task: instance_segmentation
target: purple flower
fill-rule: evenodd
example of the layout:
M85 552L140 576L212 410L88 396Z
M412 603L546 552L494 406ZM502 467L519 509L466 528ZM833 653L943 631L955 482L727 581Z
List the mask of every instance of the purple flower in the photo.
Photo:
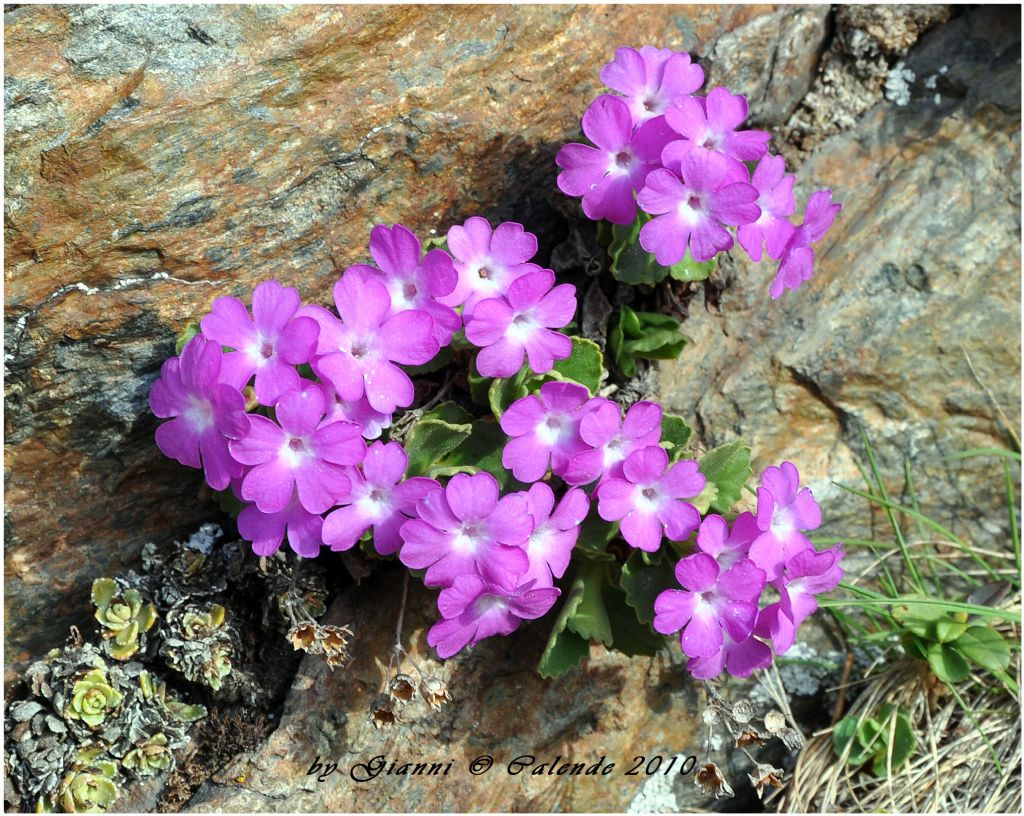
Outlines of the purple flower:
M748 559L744 559L722 572L718 562L707 553L697 553L679 561L675 568L676 579L685 591L670 589L659 594L655 601L653 628L664 635L682 630L680 641L683 652L690 657L711 657L721 651L724 645L723 630L735 641L740 642L750 636L757 614L757 601L764 588L765 574Z
M670 267L684 258L688 243L692 258L700 263L733 246L733 238L722 224L739 225L754 222L761 215L757 203L758 191L748 183L732 181L725 159L706 151L691 151L681 156L680 165L683 181L669 170L657 170L648 175L647 184L637 197L638 204L647 212L658 216L642 227L639 238L642 248L654 254L659 264Z
M799 552L786 562L784 573L775 583L781 599L761 610L754 631L758 636L771 638L776 654L784 654L794 644L796 632L805 619L818 609L816 596L832 589L841 581L844 573L840 563L845 554L839 545L824 551L809 549Z
M397 407L410 405L414 397L413 385L407 374L394 364L418 365L428 362L438 353L439 345L434 336L434 323L429 314L420 310L405 311L388 317L391 310L391 300L383 283L374 277L350 270L335 284L333 294L341 321L321 307L306 307L304 312L320 324L320 334L313 369L323 379L328 381L344 401L355 401L365 395L373 409L385 414L393 413Z
M751 184L758 190L759 196L757 203L761 211L761 215L756 222L740 226L737 231L737 239L752 260L756 262L761 260L763 246L767 248L768 255L775 259L780 259L795 229L788 218L795 210L793 192L794 176L785 174L785 162L782 157L766 155L759 163L751 177Z
M722 569L727 569L740 560L748 557L750 546L760 533L753 513L746 512L739 515L733 522L731 529L725 519L718 515L708 515L701 523L697 537L697 545L699 550L715 558Z
M606 219L615 224L630 225L636 217L635 191L641 189L649 173L661 166L661 151L673 135L662 117L650 120L634 132L632 117L626 103L618 97L606 95L597 98L584 113L582 124L584 133L596 147L575 143L564 145L556 157L556 164L563 169L557 180L558 188L569 196L581 196L584 213L592 220Z
M241 389L255 375L255 394L260 403L272 407L284 393L299 386L299 376L293 366L309 362L316 348L319 327L309 317L295 316L302 303L295 288L286 288L274 279L258 284L252 295L252 318L240 299L233 297L220 297L215 300L211 312L201 320L202 332L207 338L236 350L225 355L222 371L223 379Z
M658 445L661 433L662 408L659 404L645 401L637 402L629 408L623 420L619 406L610 399L594 399L589 405L580 422L579 437L590 448L573 456L564 475L565 482L576 485L589 484L597 479L622 478L622 464L626 457L635 450Z
M577 488L568 490L556 508L554 493L549 485L543 482L537 482L531 486L527 494L529 512L533 520L533 530L525 546L529 561L529 569L518 579L521 587L533 582L535 587L552 586L553 580L563 577L569 564L572 552L579 535L579 527L589 512L590 503L585 493Z
M555 361L568 358L573 350L569 337L551 330L562 327L571 321L576 309L575 287L569 284L552 287L556 278L551 270L543 269L516 279L509 288L507 298L493 298L478 302L466 325L466 338L481 348L477 358L477 369L484 377L508 377L518 373L526 356L534 373L546 373L552 369Z
M727 630L723 632L723 644L721 649L712 656L691 658L687 663L687 668L694 678L704 680L716 678L725 668L731 676L743 678L750 676L755 670L767 668L772 663L772 653L770 648L752 635L738 641L733 639Z
M623 537L630 546L649 552L658 551L663 535L675 541L685 540L700 524L700 514L694 506L682 499L695 497L703 490L706 481L696 462L685 460L669 465L668 455L663 448L651 446L632 452L623 463L623 478L608 479L596 490L600 518L609 521L621 520L620 528Z
M284 510L272 513L264 513L254 504L248 504L240 513L237 520L239 534L246 540L252 542L254 552L260 556L271 556L277 551L286 535L293 551L302 557L313 558L318 555L322 543L321 532L324 520L320 515L307 511L299 501L295 491Z
M227 439L238 439L248 433L250 420L245 411L245 400L239 390L220 381L224 356L218 344L196 334L184 347L180 358L173 357L164 362L159 379L155 382L150 395L150 407L158 418L172 418L157 428L155 441L163 454L186 466L203 469L208 483L215 490L225 489L233 478L241 475L243 467L230 456Z
M437 483L430 479L417 477L402 481L408 465L408 456L398 442L376 442L368 448L360 468L352 468L347 472L352 486L347 497L341 501L342 506L327 515L323 527L323 540L335 551L344 551L353 547L366 530L373 526L373 543L378 553L386 556L397 552L401 545L400 526L414 514L416 503Z
M488 221L480 216L472 216L461 226L451 226L447 235L448 248L454 257L454 265L459 277L453 293L438 299L442 303L452 307L463 305L463 320L471 316L476 305L480 300L504 296L513 281L522 275L541 270L537 264L527 262L537 253L537 239L532 233L526 232L521 224L510 222L499 224L493 231Z
M821 240L830 228L843 204L831 202L832 191L827 189L814 192L808 201L803 223L794 230L782 256L782 260L769 290L772 300L780 297L786 289L795 290L812 277L815 255L811 245Z
M499 498L499 486L492 474L481 472L471 475L461 473L452 477L445 488L435 485L416 504L417 517L403 523L399 531L404 542L399 555L401 562L412 569L427 569L423 581L429 586L451 586L458 575L481 572L491 580L505 581L523 574L529 566L524 545L533 527L525 495L514 494Z
M252 416L248 435L229 444L232 456L242 464L252 466L242 483L242 499L255 502L262 513L278 513L287 507L296 488L300 504L311 513L322 513L348 494L350 482L343 467L358 464L364 457L366 448L357 425L345 421L323 425L324 399L320 388L309 387L284 394L275 409L277 423L261 415Z
M452 585L441 592L438 601L438 607L444 619L431 627L427 638L428 644L435 647L440 658L447 659L467 646L471 646L486 638L497 635L507 635L516 630L523 619L537 619L550 610L560 593L557 588L513 589L487 580L477 574L464 574L456 576Z
M739 94L733 95L726 88L716 87L702 100L681 95L665 113L668 125L685 139L671 142L664 149L661 158L667 169L676 170L683 156L692 151L714 153L724 158L734 180L746 180L747 172L743 162L759 160L766 152L770 134L764 131L736 130L748 116L747 98Z
M434 337L440 346L448 345L454 332L462 326L461 319L453 309L441 303L439 299L452 293L455 288L458 276L450 256L441 249L431 250L422 257L421 245L417 236L401 224L390 227L376 225L371 232L370 251L379 268L366 265L357 265L349 268L382 280L387 288L391 305L387 318L404 311L417 310L425 311L434 320Z
M542 478L550 466L557 476L562 473L573 455L585 449L585 444L579 439L580 409L590 396L588 390L579 384L567 382L549 382L542 385L538 395L529 395L514 402L501 416L500 427L511 438L503 450L502 463L504 467L511 469L515 478L524 483L534 482Z
M704 81L704 73L699 65L692 64L688 53L679 53L650 46L644 46L638 50L628 47L617 48L615 59L601 68L600 77L604 84L625 96L634 122L638 125L656 116L662 115L675 98L691 94L700 89Z
M374 440L381 436L382 430L390 427L392 420L392 415L376 411L365 396L354 401L341 400L331 386L326 383L320 383L321 390L325 393L326 409L324 424L340 421L346 421L353 422L361 427L364 439Z
M780 467L768 467L764 472L757 493L758 499L756 521L760 533L751 546L749 556L767 575L769 581L773 581L780 575L784 563L800 551L814 547L803 533L818 528L821 523L820 509L809 488L799 489L800 477L796 466L787 461L782 463Z

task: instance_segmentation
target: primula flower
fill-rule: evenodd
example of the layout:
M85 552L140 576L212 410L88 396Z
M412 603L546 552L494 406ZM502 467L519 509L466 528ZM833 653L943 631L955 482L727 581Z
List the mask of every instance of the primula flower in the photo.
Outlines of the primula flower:
M443 589L438 598L438 606L443 618L430 629L427 639L428 644L435 647L440 658L447 659L468 645L471 646L486 638L497 635L507 635L516 630L522 620L539 618L550 610L560 593L558 589L551 587L541 588L511 589L504 585L490 581L476 574L469 573L456 576L450 587Z
M453 256L458 279L455 289L448 295L439 298L440 302L449 306L463 306L463 319L469 319L478 301L505 295L513 281L527 273L539 271L541 267L528 261L537 253L537 238L517 222L505 222L492 229L488 220L474 215L462 225L451 226L447 234L448 247Z
M702 680L712 679L720 675L724 668L732 676L743 678L750 676L755 670L767 668L772 663L772 651L767 645L752 635L735 641L726 629L723 633L723 644L720 650L711 656L691 658L687 663L687 668L694 678Z
M799 489L800 478L796 466L787 461L782 463L780 467L767 467L762 476L761 485L757 491L758 499L756 521L760 533L751 546L749 556L767 575L769 581L775 580L781 573L783 564L799 552L814 546L803 533L819 528L821 521L820 509L809 488Z
M301 305L300 297L294 288L286 288L274 279L258 284L252 295L252 318L240 299L233 297L220 297L215 300L211 312L201 320L201 329L206 338L236 350L225 355L221 378L241 389L255 375L254 389L260 404L273 407L284 393L299 386L299 376L294 366L309 362L316 348L319 328L309 317L295 316Z
M320 383L320 387L324 392L327 403L324 424L339 421L346 421L353 422L361 427L363 437L371 441L379 438L383 430L390 427L392 422L392 415L375 410L365 396L354 401L347 401L340 399L332 387L327 383Z
M788 218L794 212L795 206L793 191L795 176L785 174L785 160L780 156L766 155L758 164L751 177L751 184L758 190L759 196L757 203L762 215L755 222L740 226L737 230L737 240L755 263L761 260L763 248L767 247L767 253L771 258L780 259L795 229Z
M231 455L242 464L252 466L242 482L242 499L255 502L261 512L270 514L282 512L288 505L296 487L300 504L311 513L322 513L348 494L351 485L343 466L355 465L363 459L366 448L357 425L348 422L322 423L325 407L323 395L319 388L309 387L284 394L275 410L277 423L261 415L252 415L249 434L230 443Z
M625 96L634 122L639 125L651 118L662 115L675 98L691 94L700 89L704 81L704 73L700 66L692 63L689 53L680 53L644 45L639 50L628 47L621 47L616 50L615 59L602 67L600 77L604 84Z
M220 381L224 356L219 345L197 334L184 346L180 358L173 357L165 361L150 394L150 407L158 418L171 418L156 429L156 442L162 453L186 466L203 469L208 484L215 490L225 489L233 478L242 474L244 468L229 454L228 439L239 439L248 433L250 420L245 411L245 399L238 389Z
M515 478L524 483L534 482L542 478L550 466L557 476L563 472L572 456L586 447L579 437L580 409L589 398L589 393L585 387L572 382L549 382L542 385L538 394L525 396L513 403L501 416L500 427L510 438L503 451L502 462L504 467L511 469Z
M658 216L642 227L639 237L643 249L654 254L659 265L671 266L685 257L688 243L692 258L700 263L733 246L733 238L722 224L740 225L757 221L761 211L756 202L759 192L749 184L732 180L725 160L715 154L704 151L691 151L682 156L679 164L683 181L668 170L656 170L648 176L646 185L636 200L646 212Z
M324 519L318 514L311 513L302 506L295 491L284 510L272 513L264 513L254 504L249 504L238 514L237 523L239 534L246 540L252 542L254 553L260 556L270 556L277 552L286 534L290 546L295 553L306 558L316 558L322 544L321 531Z
M596 147L575 143L563 145L556 157L556 164L563 169L557 179L558 188L569 196L582 196L582 204L585 215L592 220L606 219L615 224L630 225L636 217L635 191L641 189L649 173L661 166L661 151L673 136L662 117L650 120L634 132L632 116L626 103L618 97L607 95L595 99L582 117L583 132Z
M400 526L414 514L416 504L437 482L418 476L401 482L408 466L408 456L399 442L376 442L368 448L360 468L352 468L347 472L352 486L347 497L340 502L343 506L330 513L324 521L323 540L335 551L344 551L353 547L366 530L373 526L373 543L378 553L386 556L397 552L401 545Z
M571 321L576 309L575 287L567 283L553 287L555 276L551 270L543 269L516 279L509 288L507 298L494 298L478 302L466 325L466 338L481 348L476 361L478 372L485 377L508 377L518 373L526 356L534 373L546 373L552 369L555 361L568 358L572 352L572 342L566 335L550 330L563 327Z
M741 559L748 557L750 546L760 533L754 515L745 511L733 521L731 530L728 523L723 517L713 514L706 516L701 523L697 536L697 545L699 550L715 558L722 569L727 569Z
M759 160L766 153L771 134L763 131L737 129L747 117L749 110L746 98L739 94L732 94L726 88L718 87L711 90L703 100L681 95L665 112L666 121L671 128L686 139L671 141L662 152L661 159L666 168L676 171L683 156L692 151L714 153L724 158L734 180L746 180L748 176L743 162Z
M318 375L329 382L343 400L353 401L365 396L376 411L387 414L412 403L414 396L413 384L407 374L394 364L418 365L428 362L438 353L439 345L434 336L433 318L422 310L411 310L389 316L392 302L383 283L378 278L350 270L335 284L333 293L340 320L321 307L307 306L303 312L320 323L320 333L313 368Z
M400 223L390 228L383 225L376 225L371 232L369 247L378 268L366 265L358 265L348 268L382 280L387 286L391 307L386 317L410 310L421 310L429 314L434 322L434 336L440 346L448 345L454 332L462 326L461 319L453 309L441 303L439 299L452 293L459 278L450 256L441 249L434 249L422 256L421 244L417 236Z
M623 420L620 408L615 402L605 399L594 399L586 408L580 422L579 437L590 448L573 456L563 477L568 484L581 485L588 484L598 479L621 478L623 460L635 450L658 445L661 434L662 409L659 404L646 401L637 402L628 409Z
M831 549L820 552L812 548L801 551L787 561L783 575L775 583L781 599L761 610L754 631L758 636L771 638L776 654L783 654L793 645L797 629L818 607L816 596L837 587L844 574L840 563L844 555L840 544Z
M427 586L451 586L458 575L480 572L493 580L506 581L523 574L528 569L528 558L523 547L532 529L532 521L525 496L514 494L499 498L499 487L495 477L484 471L472 475L461 473L452 477L444 489L435 484L416 504L416 518L403 523L399 531L404 542L399 555L401 562L412 569L427 569L423 580Z
M664 635L682 630L680 641L683 652L690 657L709 658L720 652L724 646L723 629L736 643L745 640L751 633L757 614L757 601L764 588L765 574L748 559L743 559L723 572L713 556L700 552L680 560L675 566L675 577L685 591L670 589L659 594L655 601L653 628Z
M534 527L525 546L529 561L529 569L519 580L520 587L534 581L534 587L551 586L554 580L563 577L569 564L573 548L578 538L580 525L589 512L590 503L585 493L577 488L567 490L556 508L554 492L549 485L543 482L537 482L530 487L526 495Z
M771 296L774 300L781 296L786 289L796 290L813 275L814 251L811 245L821 240L831 227L843 204L831 202L832 191L828 189L814 192L808 201L803 223L794 230L782 256L782 260L769 290Z
M696 508L683 499L696 497L704 488L706 481L696 462L683 460L669 466L668 454L658 446L650 446L631 453L623 462L623 477L608 479L597 489L598 511L601 518L607 521L621 520L620 528L623 537L630 546L649 552L658 551L663 535L675 541L684 541L700 524L700 515Z

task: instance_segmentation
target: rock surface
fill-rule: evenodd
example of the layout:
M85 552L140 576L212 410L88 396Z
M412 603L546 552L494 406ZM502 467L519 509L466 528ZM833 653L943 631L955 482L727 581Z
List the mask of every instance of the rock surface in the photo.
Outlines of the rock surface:
M572 205L555 191L555 152L578 133L582 104L598 91L597 71L629 31L631 41L706 51L726 32L775 10L772 6L581 7L21 6L5 13L5 219L6 591L8 661L45 651L82 617L91 579L133 562L143 541L192 529L209 511L209 502L197 501L200 478L158 455L147 403L149 388L181 329L221 294L246 295L259 280L274 277L323 302L341 269L364 258L372 224L401 221L424 236L474 214L519 220L551 242L560 222L555 208Z
M638 755L670 757L678 752L698 752L697 688L686 680L682 662L668 657L629 660L595 646L584 669L572 671L553 681L541 680L534 670L547 637L543 625L529 626L509 638L493 638L441 666L425 643L426 630L437 617L432 594L413 581L403 634L404 645L424 675L446 677L453 701L432 712L418 699L400 709L403 724L377 730L369 719L371 701L379 691L394 641L401 582L400 571L391 569L335 602L324 622L354 626L353 663L331 673L321 658L306 657L285 705L279 726L260 749L237 757L197 791L187 809L200 812L245 811L491 811L622 811L640 790L647 775L625 775ZM445 776L386 776L391 761L453 764ZM616 763L609 775L556 775L565 762L592 765L603 757L602 767ZM386 757L385 773L366 782L364 770L356 768L378 756ZM320 782L308 772L315 761L336 763L339 770ZM520 774L509 774L509 763L523 755L535 756L535 763ZM468 770L475 757L492 756L492 769L477 776ZM532 770L556 762L554 774L531 774ZM407 659L402 670L417 678Z
M824 505L825 535L850 538L871 535L872 517L864 500L844 494L832 481L864 488L855 461L866 462L862 430L874 445L894 499L905 498L901 458L909 457L921 506L964 535L988 543L1003 537L1006 514L1000 462L987 457L953 462L948 457L971 448L1006 447L1020 430L1020 40L1013 10L992 8L969 12L928 33L905 61L916 76L911 101L903 108L884 101L869 110L852 128L822 142L798 171L798 191L830 187L845 207L821 247L814 280L798 292L769 303L766 290L775 268L750 264L738 255L724 273L730 283L716 309L693 306L684 329L698 350L661 369L662 397L678 412L694 418L705 441L714 445L741 435L753 445L757 467L792 457ZM876 511L877 530L884 534L888 522Z

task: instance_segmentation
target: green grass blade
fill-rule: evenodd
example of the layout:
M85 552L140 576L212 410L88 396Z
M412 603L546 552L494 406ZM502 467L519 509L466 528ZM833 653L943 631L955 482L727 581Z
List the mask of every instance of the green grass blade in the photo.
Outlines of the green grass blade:
M1019 462L1023 460L1020 452L1007 449L988 447L990 448L979 448L966 450L956 454L945 457L950 460L955 460L981 456L998 456L1010 459L1014 459Z

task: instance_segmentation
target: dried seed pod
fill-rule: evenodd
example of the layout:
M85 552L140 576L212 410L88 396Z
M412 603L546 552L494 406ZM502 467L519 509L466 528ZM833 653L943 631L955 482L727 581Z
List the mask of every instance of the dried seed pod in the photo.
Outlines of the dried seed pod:
M452 699L445 683L441 679L434 677L428 677L423 680L420 685L420 693L425 702L429 705L431 709L438 710L446 702Z
M737 702L732 706L731 716L734 721L741 724L746 724L753 718L756 712L752 703L748 700L744 699Z
M343 626L323 625L318 627L318 640L322 653L331 669L345 664L351 658L347 648L352 631Z
M695 784L701 788L705 796L713 796L717 799L724 796L733 797L734 792L717 765L713 763L707 763L695 774Z
M782 787L783 771L770 765L760 763L756 765L754 774L748 774L748 777L756 792L759 799L763 798L764 788L769 785L780 788Z
M316 641L316 636L317 624L310 622L308 623L304 622L294 626L288 631L287 636L292 645L294 650L298 650L309 651Z
M772 710L765 714L764 719L765 729L772 734L777 734L786 728L786 720L784 715L778 710Z
M750 730L746 730L739 734L735 742L737 748L744 748L753 745L761 746L765 741L757 732Z
M413 700L416 695L416 688L412 678L405 674L397 674L389 683L388 690L390 697L396 702L403 705Z
M377 694L371 703L370 710L370 719L376 728L384 728L393 726L399 722L398 716L391 698L385 694Z

